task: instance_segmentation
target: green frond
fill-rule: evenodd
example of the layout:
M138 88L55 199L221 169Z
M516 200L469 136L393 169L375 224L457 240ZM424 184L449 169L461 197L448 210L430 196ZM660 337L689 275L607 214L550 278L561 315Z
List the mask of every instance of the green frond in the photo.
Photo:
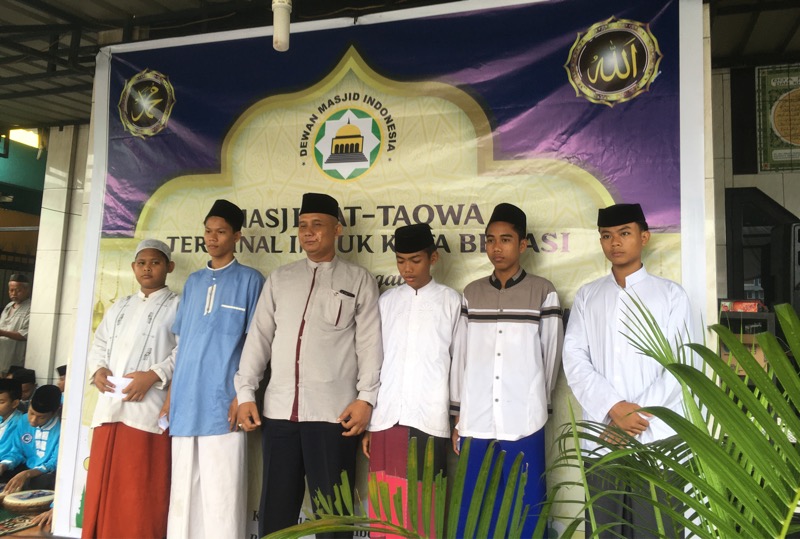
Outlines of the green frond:
M570 422L556 439L560 452L550 470L574 468L579 480L569 479L552 488L547 503L551 504L560 490L579 486L588 494L586 474L603 472L604 476L614 478L615 488L587 496L585 502L575 501L567 507L578 509L580 515L568 524L565 536L569 536L581 525L584 507L595 534L599 533L594 515L598 502L611 493L626 491L629 485L645 487L639 499L656 509L660 530L670 536L670 530L663 529L667 518L685 530L685 537L723 538L732 537L784 537L799 526L790 524L800 498L800 452L794 438L800 431L800 376L790 358L800 357L800 319L790 306L777 306L775 310L790 349L788 353L771 334L756 336L767 360L766 369L728 328L716 324L712 328L746 376L740 377L728 361L702 344L668 341L652 316L636 297L631 297L632 306L623 323L631 345L642 353L656 360L680 382L685 404L683 416L665 408L655 407L644 409L676 430L676 436L647 445L621 434L622 447L605 444L602 435L607 425L575 421L572 409ZM581 439L599 444L601 449L589 455L579 450ZM668 501L660 502L655 493L663 493Z

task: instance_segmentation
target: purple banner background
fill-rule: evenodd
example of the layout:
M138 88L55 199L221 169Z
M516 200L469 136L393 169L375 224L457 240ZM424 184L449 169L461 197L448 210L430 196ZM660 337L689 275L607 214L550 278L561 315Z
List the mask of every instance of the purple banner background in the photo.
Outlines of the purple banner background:
M352 45L375 71L398 81L442 81L463 88L482 105L492 124L496 159L550 157L567 161L593 173L619 202L641 202L653 228L671 232L680 232L678 8L677 1L614 1L574 0L519 6L393 22L293 34L288 53L273 52L270 38L254 38L115 54L112 59L108 167L103 225L104 237L131 237L143 206L156 189L174 177L191 173L219 171L222 140L238 116L254 103L269 96L305 89L325 77ZM578 34L611 16L648 23L663 53L659 74L648 92L611 108L575 95L564 68L570 49ZM123 130L116 104L126 80L146 68L167 74L178 97L167 129L142 141Z

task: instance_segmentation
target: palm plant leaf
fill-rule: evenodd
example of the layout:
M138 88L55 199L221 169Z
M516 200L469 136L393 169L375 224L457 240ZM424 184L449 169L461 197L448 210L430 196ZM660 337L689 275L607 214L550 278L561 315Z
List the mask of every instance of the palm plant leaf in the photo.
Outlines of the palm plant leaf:
M433 441L429 439L424 460L421 501L413 502L410 498L417 498L417 481L416 438L409 441L408 462L408 499L406 507L410 521L408 527L403 526L402 509L402 491L398 488L391 494L387 481L378 480L374 472L368 476L368 497L377 518L357 514L354 510L352 491L344 473L335 496L340 504L318 491L314 499L317 512L309 515L310 520L269 535L269 539L298 539L312 534L345 531L354 532L379 532L411 538L434 537L456 538L458 533L457 526L462 503L466 498L463 493L471 440L465 440L454 478L454 486L450 501L446 504L447 479L440 474L433 475ZM512 470L513 479L509 478L501 493L497 484L485 488L490 474L494 483L499 483L505 451L499 451L495 458L493 443L483 459L477 487L471 495L467 521L472 523L472 532L466 536L489 536L488 532L496 496L502 496L501 513L507 520L506 524L498 521L495 530L510 530L507 537L519 537L529 509L522 500L527 479L527 470L521 469L522 454L518 455ZM434 508L434 524L430 523L432 504ZM398 518L392 518L392 505ZM426 505L429 513L420 515ZM419 528L427 530L420 535ZM445 513L447 513L447 526L445 526ZM412 525L412 521L423 525Z
M674 429L676 436L650 444L642 444L623 433L618 433L624 444L618 447L604 439L602 433L607 425L575 421L574 416L558 438L559 447L564 451L554 462L556 468L577 468L581 479L562 482L553 491L543 514L553 515L554 494L565 488L580 486L588 493L586 473L602 472L616 481L620 489L633 484L648 486L641 496L663 516L659 532L670 534L664 528L667 517L684 529L686 537L785 537L793 528L791 520L800 498L800 452L793 438L800 430L800 375L774 336L767 334L756 336L769 362L766 369L729 329L719 324L711 327L745 373L744 380L719 355L701 344L668 343L653 317L636 298L631 298L634 307L628 315L626 325L631 344L644 354L656 360L681 383L685 404L684 416L666 408L654 407L645 409ZM800 320L790 306L777 306L776 313L793 357L800 357ZM567 526L567 537L578 528L585 509L595 534L599 533L594 518L598 503L607 493L599 492L567 505L578 509L579 515ZM592 466L587 469L583 453L578 449L580 440L589 440L608 453L594 455ZM656 492L664 492L667 502L659 501Z

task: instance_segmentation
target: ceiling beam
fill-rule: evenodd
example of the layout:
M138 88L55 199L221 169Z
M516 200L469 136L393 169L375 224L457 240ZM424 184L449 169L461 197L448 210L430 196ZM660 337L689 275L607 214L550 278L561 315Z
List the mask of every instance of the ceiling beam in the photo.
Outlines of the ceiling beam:
M94 70L77 64L73 64L68 60L62 59L59 54L54 54L50 52L43 52L28 46L18 43L11 39L4 37L0 37L0 46L22 53L26 56L31 56L62 67L75 69L83 72L87 74L93 74Z
M765 2L761 1L753 4L745 4L720 6L718 2L711 2L714 15L719 16L766 12L769 11L788 10L797 9L799 7L796 0L773 0Z
M68 86L60 86L46 89L28 90L29 91L0 93L0 101L42 96L49 95L54 95L72 93L78 93L91 92L94 84L90 83Z
M87 77L86 73L79 72L72 69L64 69L54 72L41 72L21 75L17 76L0 78L0 86L5 86L19 84L25 84L42 80L53 80L65 77L74 77L78 76Z
M712 57L712 68L716 69L725 68L756 67L761 66L791 64L792 63L800 63L800 52L778 54L776 53L739 56L733 55L729 55L718 57Z

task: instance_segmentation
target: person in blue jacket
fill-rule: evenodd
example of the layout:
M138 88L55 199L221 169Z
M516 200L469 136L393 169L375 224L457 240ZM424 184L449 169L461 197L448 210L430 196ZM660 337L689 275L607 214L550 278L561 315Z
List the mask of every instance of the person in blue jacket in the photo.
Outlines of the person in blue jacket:
M0 471L3 475L10 471L12 476L8 481L4 490L6 494L22 490L33 489L53 489L55 485L55 478L60 432L60 420L61 392L56 385L43 385L32 394L27 417L28 421L19 423L10 453L3 455L0 464Z
M10 379L0 379L0 460L10 453L13 447L13 442L15 438L15 433L21 424L27 421L25 414L17 409L21 396L21 385L18 380Z

